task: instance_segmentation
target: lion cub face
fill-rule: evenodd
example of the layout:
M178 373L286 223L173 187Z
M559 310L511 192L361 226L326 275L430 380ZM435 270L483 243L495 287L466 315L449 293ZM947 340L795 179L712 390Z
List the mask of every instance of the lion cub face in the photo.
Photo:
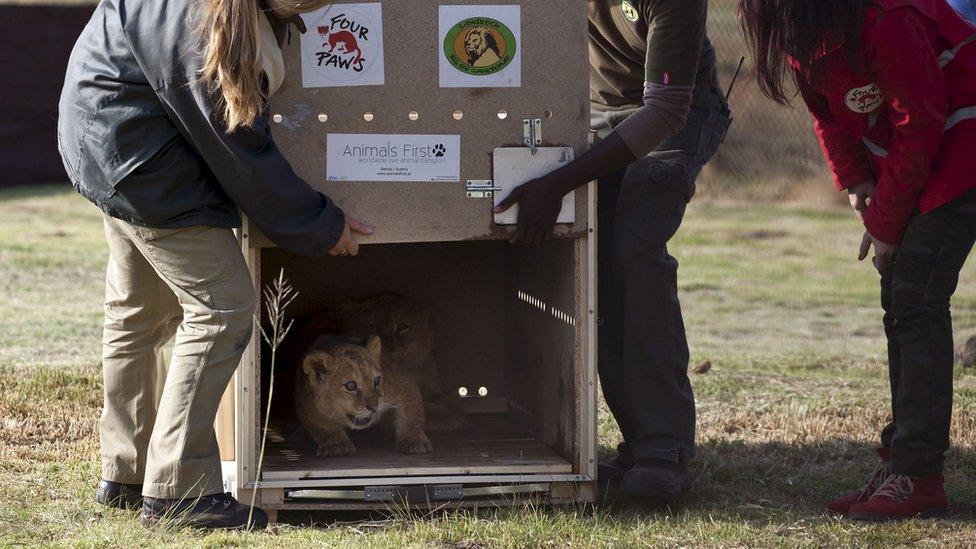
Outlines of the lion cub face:
M431 358L433 342L433 333L431 325L431 306L394 294L384 294L363 300L346 320L346 332L362 338L375 333L381 338L383 350L394 363L414 367L427 361Z
M353 430L365 429L377 422L389 406L384 400L382 390L382 376L380 368L381 354L381 339L376 336L370 336L365 346L344 342L327 345L325 349L315 349L308 353L303 360L303 374L314 395L314 405L322 415Z

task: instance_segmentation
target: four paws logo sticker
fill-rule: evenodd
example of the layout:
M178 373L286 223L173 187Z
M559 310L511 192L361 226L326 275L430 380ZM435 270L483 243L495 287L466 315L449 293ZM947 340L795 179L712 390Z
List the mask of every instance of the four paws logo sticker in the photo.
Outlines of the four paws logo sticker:
M382 44L382 38L372 19L366 14L347 6L336 6L328 10L310 26L306 40L313 40L316 46L307 52L309 65L323 77L332 82L350 82L359 79L361 75L367 71L379 55Z
M857 113L864 114L872 112L880 107L885 101L877 85L873 83L866 86L852 89L847 94L845 98L846 103L849 109Z
M512 62L517 48L516 40L512 31L504 24L494 19L486 17L475 17L463 20L454 25L447 33L443 46L445 55L452 66L463 73L476 76L491 75L504 69Z
M433 147L433 152L435 157L439 158L444 157L447 151L445 146L442 144L438 144Z

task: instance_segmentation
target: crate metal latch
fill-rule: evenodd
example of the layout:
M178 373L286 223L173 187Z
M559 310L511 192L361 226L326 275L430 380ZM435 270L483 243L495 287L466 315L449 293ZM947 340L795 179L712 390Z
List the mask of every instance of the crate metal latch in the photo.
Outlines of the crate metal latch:
M495 191L503 190L499 187L495 186L492 180L467 180L466 184L467 194L467 198L472 198L493 199Z
M542 120L538 118L531 119L526 117L523 121L523 145L530 147L532 154L535 155L537 151L537 147L542 144Z

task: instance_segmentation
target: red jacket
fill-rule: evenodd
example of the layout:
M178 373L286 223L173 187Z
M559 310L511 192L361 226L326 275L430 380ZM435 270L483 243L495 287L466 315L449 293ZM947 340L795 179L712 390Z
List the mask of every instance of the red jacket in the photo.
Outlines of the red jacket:
M877 186L864 219L866 228L877 240L898 245L915 208L926 214L976 187L976 29L955 12L944 0L876 0L865 15L860 51L861 67L851 65L842 44L825 50L815 63L825 63L824 81L815 89L801 82L800 91L814 118L815 129L839 190L864 181L876 181Z

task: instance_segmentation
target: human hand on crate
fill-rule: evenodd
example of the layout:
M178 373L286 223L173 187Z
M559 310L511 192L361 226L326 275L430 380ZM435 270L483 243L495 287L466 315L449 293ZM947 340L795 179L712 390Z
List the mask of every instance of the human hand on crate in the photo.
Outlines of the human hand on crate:
M551 235L562 206L562 198L568 193L592 181L596 181L630 165L638 159L621 137L615 133L611 133L607 138L601 140L591 149L581 156L544 176L531 180L515 189L493 210L495 214L502 213L518 203L519 207L517 231L511 242L518 243L539 244Z
M339 240L328 253L333 256L357 256L359 249L359 245L357 239L356 234L369 235L373 234L373 229L363 222L347 217L345 220L345 226L342 234Z
M502 213L518 203L519 205L517 230L512 240L513 243L539 244L551 235L561 210L563 197L566 193L568 185L558 176L559 170L529 181L517 187L493 209L495 214Z

